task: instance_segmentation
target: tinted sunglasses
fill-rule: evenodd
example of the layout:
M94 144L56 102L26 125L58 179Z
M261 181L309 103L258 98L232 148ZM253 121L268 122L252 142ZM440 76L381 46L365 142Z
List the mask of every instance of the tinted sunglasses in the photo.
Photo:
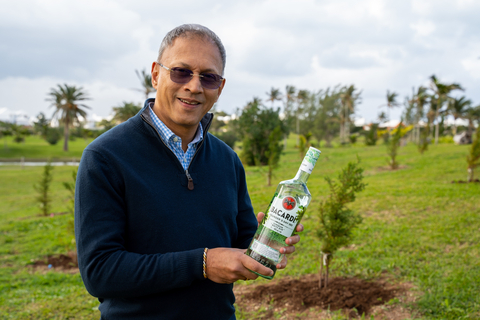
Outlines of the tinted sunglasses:
M199 76L202 87L209 89L218 89L224 80L224 78L219 75L212 73L208 73L194 74L191 70L184 68L177 67L169 68L165 66L160 63L156 62L159 65L170 72L170 79L174 82L180 84L185 84L189 82L193 77L195 75Z

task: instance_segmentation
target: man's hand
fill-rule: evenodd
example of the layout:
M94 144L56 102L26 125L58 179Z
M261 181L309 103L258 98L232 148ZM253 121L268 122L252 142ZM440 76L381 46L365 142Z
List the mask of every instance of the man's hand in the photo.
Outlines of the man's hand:
M279 250L281 254L289 254L294 253L295 249L294 245L300 241L300 237L298 234L287 238L284 242L289 246L283 247ZM277 269L283 269L286 267L287 263L287 258L285 255L284 257L280 263L276 265ZM257 221L259 225L262 221L265 215L263 212L259 212L257 216ZM296 227L296 232L301 232L305 229L304 228L302 224L298 224L297 229Z
M250 257L244 254L246 250L245 249L223 248L214 248L208 250L207 255L207 269L206 267L207 278L217 283L232 283L238 280L255 280L258 276L249 270L251 270L264 275L272 276L274 271L262 265Z

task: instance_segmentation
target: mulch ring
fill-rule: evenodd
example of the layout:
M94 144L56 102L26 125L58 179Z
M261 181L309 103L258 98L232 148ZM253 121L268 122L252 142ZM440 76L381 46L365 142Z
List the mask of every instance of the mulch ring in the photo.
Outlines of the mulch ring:
M29 266L35 269L40 270L52 270L66 272L78 272L78 265L77 256L76 252L71 251L66 254L60 254L50 255L43 259L35 261Z
M299 279L293 278L283 278L277 281L265 285L239 286L235 287L237 303L240 307L249 308L260 302L266 302L273 301L273 306L280 306L291 311L301 312L312 307L318 307L324 310L336 311L341 309L351 316L362 315L362 314L369 315L374 306L382 305L388 302L405 290L394 286L383 280L378 281L369 281L356 278L347 278L339 277L330 279L327 288L318 289L318 275L308 275ZM268 319L268 317L262 317L262 319ZM252 309L258 309L258 307Z

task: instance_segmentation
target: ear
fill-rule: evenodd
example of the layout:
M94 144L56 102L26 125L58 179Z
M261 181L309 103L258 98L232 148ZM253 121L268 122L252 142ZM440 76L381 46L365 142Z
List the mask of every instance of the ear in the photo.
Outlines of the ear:
M152 86L155 88L157 88L158 80L159 82L159 70L158 66L156 62L154 62L152 63L151 72L151 76Z
M225 85L226 81L226 79L224 78L221 85L220 86L217 90L218 90L218 91L217 97L215 101L216 103L221 94Z

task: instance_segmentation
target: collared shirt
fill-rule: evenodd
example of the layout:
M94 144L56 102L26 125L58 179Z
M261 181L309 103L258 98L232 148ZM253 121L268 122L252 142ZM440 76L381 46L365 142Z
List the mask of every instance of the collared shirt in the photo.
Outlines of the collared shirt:
M152 102L149 104L150 114L156 128L159 133L161 138L176 156L180 162L185 171L187 170L190 163L196 151L198 143L203 140L203 128L200 122L195 135L193 139L189 144L186 152L183 151L182 146L182 139L178 136L173 133L156 115L153 110L154 103Z

